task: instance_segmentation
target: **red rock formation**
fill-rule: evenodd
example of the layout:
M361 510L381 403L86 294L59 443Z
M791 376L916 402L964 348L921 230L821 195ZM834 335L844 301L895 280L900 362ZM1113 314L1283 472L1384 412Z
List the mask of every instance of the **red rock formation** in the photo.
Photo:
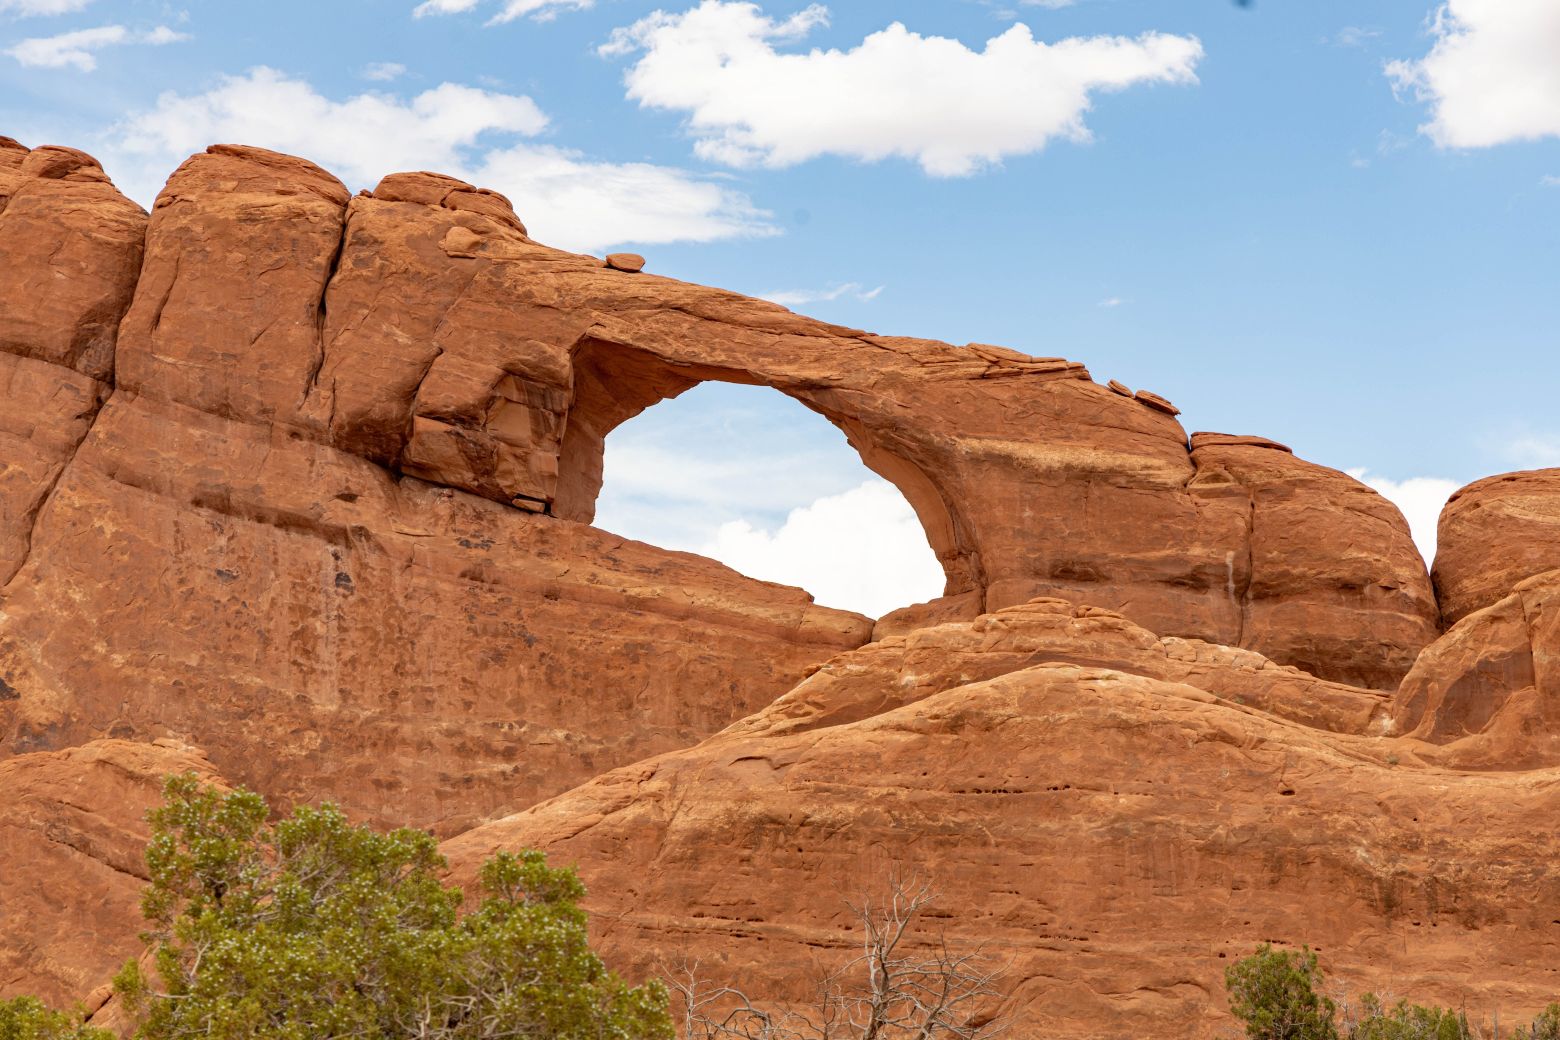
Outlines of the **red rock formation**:
M870 638L868 619L814 606L804 592L749 580L707 560L662 550L427 483L406 473L462 482L432 446L403 468L398 429L392 471L368 434L370 409L348 393L350 365L332 363L322 382L323 344L358 343L364 392L386 394L391 346L416 341L417 295L365 333L372 283L353 279L367 264L404 263L410 283L445 271L372 245L373 221L354 223L331 312L321 302L342 241L347 194L332 178L299 159L221 146L183 165L154 209L142 281L123 326L114 392L93 426L93 383L67 398L82 376L42 361L12 379L2 432L6 568L0 625L0 755L67 746L106 734L187 739L206 748L225 773L279 800L333 798L380 822L412 822L446 832L566 789L610 767L687 744L775 698L812 665ZM505 333L473 302L426 327L443 367L426 358L420 401L428 414L449 417L473 370L517 398L486 409L500 435L516 439L537 396L535 379L568 380L566 354L550 374L504 358ZM421 175L388 179L395 201L354 203L389 219L388 236L428 207L519 235L519 221L492 216L500 197L446 185L426 203L401 201L437 180ZM9 297L0 328L23 324L24 300ZM329 404L306 413L307 393L322 388ZM522 387L497 364L528 373Z
M6 262L0 266L0 352L52 363L101 382L112 373L117 328L135 288L140 269L146 214L114 188L95 159L73 149L46 147L29 152L10 138L0 138L0 237Z
M1273 659L1341 682L1381 689L1393 688L1434 633L1435 600L1424 580L1424 563L1407 539L1407 526L1398 508L1352 477L1298 460L1283 446L1264 439L1201 434L1192 441L1197 474L1189 489L1213 507L1234 503L1243 508L1248 526L1247 556L1231 561L1227 581L1240 592L1239 638L1219 641L1257 649ZM1361 655L1361 642L1371 643L1373 653Z
M504 806L524 806L618 764L682 746L773 699L816 662L868 639L870 621L812 605L800 591L756 582L703 559L665 551L393 475L357 457L285 433L117 391L57 486L32 536L32 556L5 591L0 667L16 698L0 705L0 731L7 751L64 746L110 732L145 739L170 736L202 745L225 774L279 800L333 798L382 823L410 820L448 833Z
M217 780L208 762L194 750L170 743L154 745L105 740L63 751L20 755L0 762L0 997L27 992L63 1008L82 1001L93 1011L108 998L108 979L143 948L136 935L143 926L139 901L145 879L144 849L149 833L144 814L160 802L163 776L192 771L211 782Z
M1185 433L1163 396L1093 382L1082 365L994 346L884 337L814 321L760 301L642 273L642 257L582 257L535 244L504 197L434 173L394 174L359 196L303 159L219 145L180 166L147 219L81 152L0 142L0 825L0 878L35 879L59 868L72 812L112 816L105 800L55 797L69 783L122 803L100 860L124 864L158 771L194 767L254 786L275 801L335 799L362 818L457 833L505 815L447 845L463 871L497 843L532 840L579 861L595 887L604 939L624 966L694 947L769 993L795 986L811 950L841 945L839 896L889 864L922 865L947 888L957 938L993 935L1018 966L1013 1013L1060 1036L1207 1035L1218 1021L1217 958L1271 937L1313 942L1342 969L1423 997L1470 995L1514 1009L1554 995L1536 964L1555 896L1548 825L1560 789L1552 773L1511 770L1557 763L1557 630L1544 477L1468 490L1443 522L1439 605L1399 512L1369 489L1263 438ZM626 419L707 379L768 386L823 414L914 507L947 573L946 596L870 621L687 554L667 552L592 528L606 436ZM86 998L132 943L131 873L94 889L89 936L63 889L0 921L0 991ZM150 740L199 745L206 760Z
M10 579L23 562L35 517L108 392L117 328L137 282L147 215L115 190L95 160L72 149L50 147L30 151L9 138L0 137L0 348L0 488L0 588Z
M1441 758L1459 768L1515 770L1560 765L1560 470L1541 470L1482 479L1456 493L1442 512L1435 572L1441 610L1450 630L1420 655L1393 700L1393 724L1399 732L1442 746Z
M1560 569L1539 574L1518 583L1508 596L1463 618L1444 636L1425 650L1401 685L1392 707L1393 725L1398 732L1445 747L1439 757L1458 768L1505 770L1529 769L1560 765Z
M1015 1036L1227 1036L1221 969L1263 941L1313 945L1335 979L1513 1017L1554 999L1554 978L1546 955L1560 883L1549 865L1559 850L1545 821L1560 805L1560 777L1553 770L1491 777L1428 767L1409 742L1326 732L1260 710L1280 706L1368 729L1375 699L1210 648L1193 663L1118 618L1039 605L981 619L974 627L932 629L842 656L771 708L693 748L626 767L515 817L467 832L443 845L463 882L493 850L535 845L583 870L599 940L620 969L644 974L693 956L711 981L739 983L758 999L804 998L816 971L844 961L854 949L844 900L881 888L891 870L920 872L941 889L936 925L961 950L980 945L1010 966L1005 1010Z
M577 524L592 517L604 436L625 418L706 378L771 385L827 415L918 510L949 574L949 598L915 616L963 617L1042 594L1119 610L1158 633L1257 649L1325 676L1388 689L1433 632L1434 607L1402 522L1385 502L1344 476L1246 444L1188 447L1169 414L1091 383L1080 365L999 348L873 337L723 292L620 271L532 243L503 198L433 174L399 174L357 199L317 166L257 149L219 145L181 165L159 198L146 233L145 264L120 330L112 397L88 434L102 385L53 393L69 355L29 347L51 370L11 379L28 417L6 488L8 570L0 665L19 698L0 710L5 750L60 747L109 732L193 740L229 775L280 798L331 796L362 812L454 830L475 818L520 807L618 764L683 745L772 700L812 665L871 638L866 620L811 606L803 594L747 581L707 562L632 545ZM124 204L87 159L34 161L19 168L68 169L122 227ZM128 245L100 258L92 315L124 302ZM80 328L120 324L46 307L47 330L12 338L27 343L76 342ZM86 219L67 206L57 224L20 238L24 261ZM1281 502L1300 492L1327 503L1316 523L1290 524ZM31 328L28 307L11 297L3 327ZM37 423L40 393L59 414Z
M1546 571L1560 569L1560 468L1507 474L1483 479L1455 493L1443 510L1439 524L1435 574L1436 590L1444 622L1448 628L1476 611L1505 598L1520 581Z

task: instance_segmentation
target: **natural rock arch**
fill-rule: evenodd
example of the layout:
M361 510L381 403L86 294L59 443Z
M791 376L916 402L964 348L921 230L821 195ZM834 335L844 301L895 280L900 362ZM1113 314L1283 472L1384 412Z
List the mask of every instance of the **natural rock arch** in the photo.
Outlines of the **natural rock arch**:
M977 590L980 558L966 525L927 471L896 454L861 418L823 404L823 396L803 380L753 371L671 360L645 350L592 338L583 342L573 353L574 393L560 450L558 486L552 513L562 519L591 524L602 485L605 440L617 427L652 407L707 381L770 387L817 413L839 429L868 469L895 486L914 510L946 576L945 597Z

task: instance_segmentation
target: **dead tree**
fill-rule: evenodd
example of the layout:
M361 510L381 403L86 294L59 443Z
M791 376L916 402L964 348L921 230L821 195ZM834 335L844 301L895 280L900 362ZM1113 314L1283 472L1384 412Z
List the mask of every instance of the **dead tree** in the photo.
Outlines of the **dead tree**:
M928 883L894 880L884 899L848 905L863 927L861 951L844 965L821 976L816 997L802 1005L760 1006L737 986L712 984L700 977L697 963L665 974L679 1005L682 1040L987 1040L1002 1031L992 1013L1003 973L981 949L957 953L941 935L931 944L911 942L910 933L936 894Z

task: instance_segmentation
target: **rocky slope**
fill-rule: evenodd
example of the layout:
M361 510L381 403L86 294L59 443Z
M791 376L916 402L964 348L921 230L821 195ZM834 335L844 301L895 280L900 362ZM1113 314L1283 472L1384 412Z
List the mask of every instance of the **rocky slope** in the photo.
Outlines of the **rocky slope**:
M885 337L817 322L760 301L619 268L533 242L505 198L433 173L394 174L359 196L304 159L217 145L180 166L148 215L118 193L90 156L0 139L0 826L0 990L87 1001L134 945L138 824L161 773L191 767L286 802L330 798L371 822L426 825L444 837L459 878L490 848L535 842L582 866L611 957L630 972L690 952L765 993L784 993L847 941L839 898L894 868L921 868L941 885L954 939L989 938L1015 965L1010 1008L1024 1036L1212 1035L1220 1019L1220 962L1263 938L1312 942L1348 974L1426 995L1527 1010L1560 992L1545 952L1553 941L1556 780L1560 479L1553 470L1480 481L1447 507L1433 585L1396 508L1363 485L1264 438L1186 432L1163 397L1093 380L1081 364L996 347ZM915 509L947 575L946 596L875 620L816 606L806 594L592 528L605 437L626 419L707 379L772 386L830 419ZM92 880L61 880L71 856L87 856Z
M852 946L846 902L881 890L895 869L933 880L941 893L936 926L958 948L984 948L1009 967L1007 1011L1021 1037L1227 1036L1221 969L1263 941L1313 945L1337 980L1473 1009L1536 1010L1552 999L1560 982L1551 956L1560 878L1552 868L1556 844L1542 821L1560 805L1560 770L1478 775L1446 769L1436 748L1311 728L1334 711L1373 730L1371 700L1226 650L1168 646L1118 618L1043 602L840 657L775 705L695 747L623 768L515 817L464 833L443 846L462 881L495 849L534 845L582 866L604 946L620 965L646 973L696 957L706 979L804 1000L819 968L846 959Z

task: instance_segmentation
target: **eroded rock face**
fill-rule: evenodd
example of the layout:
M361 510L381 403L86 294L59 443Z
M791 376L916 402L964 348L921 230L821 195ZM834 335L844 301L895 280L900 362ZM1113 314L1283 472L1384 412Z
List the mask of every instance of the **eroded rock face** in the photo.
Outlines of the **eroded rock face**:
M29 151L10 138L0 138L0 245L5 263L0 264L0 352L55 364L101 382L112 373L117 332L140 271L147 214L115 189L95 159L71 148L47 147Z
M1198 434L1191 439L1197 471L1189 489L1211 508L1238 506L1246 508L1247 556L1232 559L1226 581L1242 592L1238 639L1213 641L1257 649L1272 659L1342 682L1385 690L1393 688L1435 632L1436 600L1424 580L1424 562L1409 540L1406 522L1395 506L1350 476L1298 460L1284 446L1259 438ZM1373 653L1361 654L1360 643L1371 643Z
M19 755L0 762L0 998L26 992L62 1008L82 1001L93 1012L109 998L108 982L127 960L143 951L136 934L144 927L139 903L146 878L144 850L149 834L144 814L160 803L163 777L191 771L210 783L219 781L208 761L195 750L170 742L151 745L104 739L63 751Z
M1396 510L1356 483L1250 438L1203 438L1193 452L1168 407L1095 385L1080 365L994 347L878 337L809 320L767 303L607 266L533 243L505 198L435 174L397 174L355 199L329 174L301 159L225 144L187 160L169 181L146 228L145 262L135 280L140 216L79 152L8 149L9 222L34 195L57 225L14 241L98 243L77 303L15 320L31 353L9 364L4 516L0 669L18 695L0 708L3 753L61 747L106 734L180 737L206 748L223 772L279 798L331 796L376 819L433 826L445 832L558 792L605 769L686 744L771 701L822 660L871 639L871 623L694 558L630 544L590 528L605 436L627 417L706 378L770 385L825 414L915 506L949 574L949 596L884 626L963 618L1040 595L1117 610L1157 634L1246 648L1358 685L1389 689L1435 628L1428 586ZM47 345L90 341L108 326L119 332L110 385L106 366ZM82 214L80 192L107 215ZM8 271L36 263L24 248Z
M579 524L557 522L409 478L293 434L117 391L58 483L35 528L29 561L5 590L0 668L15 696L0 705L0 733L6 753L66 746L110 732L145 739L176 737L204 747L225 774L278 800L331 798L380 823L412 822L448 833L490 814L565 790L607 768L687 744L775 698L817 662L867 640L872 624L859 616L817 607L799 590L756 582L702 558L659 550Z
M772 708L695 747L618 770L551 802L444 843L458 878L469 885L476 865L498 848L541 846L556 860L580 863L599 940L619 968L638 974L696 958L708 980L739 983L756 999L806 999L816 975L854 953L845 899L880 890L893 870L933 879L942 893L933 926L962 951L982 944L1010 966L1005 1007L1014 1036L1228 1036L1221 970L1263 940L1318 947L1333 978L1513 1017L1553 1000L1553 975L1543 954L1560 886L1550 864L1559 849L1545 821L1560 807L1560 776L1553 771L1476 776L1425 766L1409 742L1327 733L1236 703L1232 694L1262 675L1227 659L1203 661L1198 681L1223 692L1079 662L1021 665L1029 647L1063 635L1073 654L1167 659L1142 635L1100 638L1096 617L1041 618L1004 612L961 634L921 633L939 677L906 693L878 676L920 676L915 651L883 645L845 656Z
M1061 599L1039 599L963 623L941 624L881 639L866 647L834 658L766 709L728 728L723 735L792 733L855 722L956 687L972 684L1041 664L1065 664L1106 668L1193 686L1230 701L1327 731L1360 734L1385 732L1388 699L1379 693L1324 681L1295 668L1277 665L1253 652L1172 637L1158 637L1114 612L1094 607L1076 607Z
M1448 628L1475 612L1504 599L1519 582L1543 572L1560 569L1560 469L1543 469L1483 478L1456 493L1444 508L1439 523L1435 581L1443 618Z
M417 472L461 483L436 450L423 468L333 431L329 421L343 373L330 368L325 411L308 410L330 343L356 335L366 315L352 309L350 276L334 316L325 310L326 287L340 264L355 272L379 252L359 235L342 258L349 196L335 179L300 159L223 145L184 164L157 202L134 304L125 290L127 255L139 266L142 213L119 198L91 161L55 150L22 153L22 179L0 221L18 217L40 167L111 215L82 212L74 194L39 195L60 208L54 235L5 236L7 277L21 277L49 242L119 241L121 209L138 217L133 251L104 252L63 303L97 292L91 307L51 302L34 315L9 295L5 323L26 352L0 355L0 462L0 678L0 756L73 745L101 736L180 737L203 746L232 777L278 800L331 798L380 823L409 822L447 832L571 787L608 767L687 744L770 701L820 661L870 638L870 620L814 606L804 592L753 581L703 559L661 550L415 479ZM502 329L474 341L481 319L469 309L427 329L438 359L421 382L427 415L460 416L473 357L488 366L498 393L531 400L480 346L503 344ZM522 234L502 197L417 174L387 180L383 213L437 211ZM81 341L107 299L125 314L112 385L68 366L81 359L50 345ZM415 299L362 346L363 359L415 337ZM493 408L497 430L513 441L523 433L508 402ZM567 403L568 355L558 356L548 378Z
M109 391L117 332L139 276L146 214L117 192L93 158L73 149L50 147L29 150L10 138L0 137L0 406L0 588L23 563L38 512Z
M1465 616L1446 635L1426 649L1405 678L1392 706L1393 724L1400 733L1443 746L1440 757L1461 769L1514 770L1560 765L1560 569L1535 575L1518 583L1507 597Z
M777 994L803 980L808 957L846 945L838 899L892 864L924 867L949 889L958 939L992 934L1018 965L1014 1013L1064 1036L1209 1034L1219 1013L1217 953L1285 936L1338 952L1340 969L1433 999L1458 973L1504 1010L1543 1003L1524 939L1548 928L1555 777L1510 770L1554 764L1557 638L1541 480L1467 493L1443 525L1439 604L1398 511L1366 487L1261 437L1185 433L1164 396L1093 380L1081 364L992 346L885 337L814 321L773 305L536 244L506 198L436 173L394 174L359 196L307 161L243 146L216 146L176 170L149 220L80 152L0 141L0 779L0 880L61 870L68 848L123 866L160 772L197 768L287 802L337 800L361 820L435 828L464 872L496 845L535 841L580 864L595 888L604 940L624 968L689 949ZM705 559L628 541L592 527L606 437L626 419L707 379L770 386L826 416L915 509L947 574L946 595L876 620L818 607L804 591L755 581ZM63 889L0 924L0 992L87 999L134 944L131 868L80 895L99 911L85 927Z
M585 523L593 518L605 437L621 422L705 379L769 385L827 416L916 509L965 617L1044 595L1121 610L1156 632L1246 647L1333 679L1391 689L1436 630L1436 611L1424 571L1397 510L1351 479L1285 455L1279 465L1260 439L1225 438L1193 453L1171 407L1155 394L1124 397L1092 382L1082 365L995 347L881 337L805 319L768 303L619 269L531 242L504 198L434 174L398 174L356 199L316 166L261 150L220 146L183 164L159 199L149 232L146 270L124 329L118 386L239 422L269 424L403 473L531 511ZM1283 514L1285 496L1328 505L1298 525ZM1253 526L1257 501L1274 521ZM211 261L237 248L233 263Z

